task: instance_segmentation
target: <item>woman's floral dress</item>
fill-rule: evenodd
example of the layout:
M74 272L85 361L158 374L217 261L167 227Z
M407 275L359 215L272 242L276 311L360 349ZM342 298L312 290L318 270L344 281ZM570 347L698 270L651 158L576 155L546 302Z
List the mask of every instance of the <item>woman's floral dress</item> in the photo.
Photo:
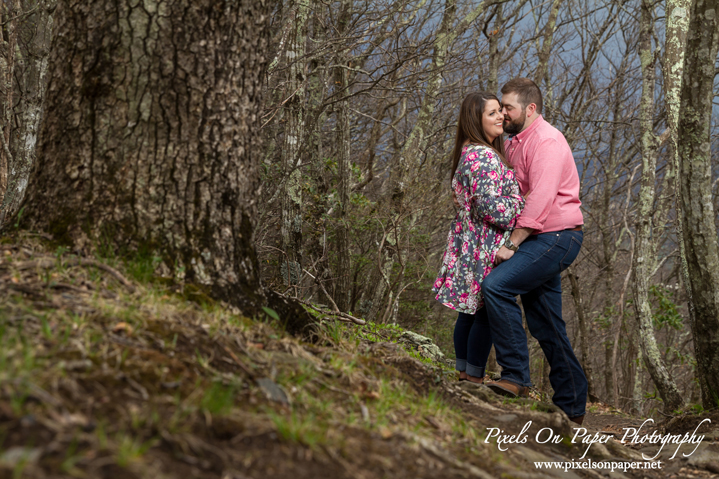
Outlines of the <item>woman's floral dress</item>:
M482 145L470 144L463 149L452 183L460 208L450 230L440 272L432 290L437 293L436 299L446 306L463 313L473 314L484 305L480 290L482 281L492 270L496 253L510 235L524 204L514 172L506 167L495 151Z

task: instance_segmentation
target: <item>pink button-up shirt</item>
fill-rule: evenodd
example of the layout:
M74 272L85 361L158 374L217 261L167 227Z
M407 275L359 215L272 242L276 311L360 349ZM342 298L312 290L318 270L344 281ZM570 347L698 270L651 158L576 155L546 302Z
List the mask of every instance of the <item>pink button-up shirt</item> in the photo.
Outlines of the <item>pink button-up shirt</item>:
M532 234L570 229L583 224L583 216L580 209L581 203L579 199L580 184L577 168L570 148L563 134L539 116L529 127L518 134L505 145L508 162L514 167L516 177L523 195L530 192L523 211L517 220L516 228L531 228L535 230Z

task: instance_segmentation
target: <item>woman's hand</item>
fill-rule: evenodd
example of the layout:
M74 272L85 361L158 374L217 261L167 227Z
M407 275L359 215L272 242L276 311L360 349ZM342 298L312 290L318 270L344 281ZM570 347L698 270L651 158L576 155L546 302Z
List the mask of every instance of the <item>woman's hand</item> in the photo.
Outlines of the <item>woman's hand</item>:
M452 190L452 196L453 202L456 208L458 209L461 207L454 190Z

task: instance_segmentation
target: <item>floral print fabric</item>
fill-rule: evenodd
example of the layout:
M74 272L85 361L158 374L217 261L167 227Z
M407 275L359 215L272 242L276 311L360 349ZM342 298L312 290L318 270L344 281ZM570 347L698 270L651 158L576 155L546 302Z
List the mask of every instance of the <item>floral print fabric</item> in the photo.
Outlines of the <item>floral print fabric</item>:
M496 252L509 237L524 204L514 172L505 166L495 151L482 145L470 144L464 147L452 183L452 187L460 204L460 208L450 229L440 272L434 284L433 291L437 293L436 299L448 307L463 313L472 314L482 307L481 284L493 268Z

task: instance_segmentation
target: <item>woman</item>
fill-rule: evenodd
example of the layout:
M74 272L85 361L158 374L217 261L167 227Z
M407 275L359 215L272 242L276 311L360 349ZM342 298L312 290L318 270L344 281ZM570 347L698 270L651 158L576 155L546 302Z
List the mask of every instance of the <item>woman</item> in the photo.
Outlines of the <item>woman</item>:
M460 379L483 383L487 358L492 345L491 335L481 295L481 283L492 269L496 252L508 237L525 203L511 167L505 161L502 135L504 118L499 101L495 95L485 92L470 93L461 105L454 150L452 154L453 174L452 187L459 209L450 230L441 270L433 288L437 294L436 299L459 313L454 332L456 368L460 373Z

